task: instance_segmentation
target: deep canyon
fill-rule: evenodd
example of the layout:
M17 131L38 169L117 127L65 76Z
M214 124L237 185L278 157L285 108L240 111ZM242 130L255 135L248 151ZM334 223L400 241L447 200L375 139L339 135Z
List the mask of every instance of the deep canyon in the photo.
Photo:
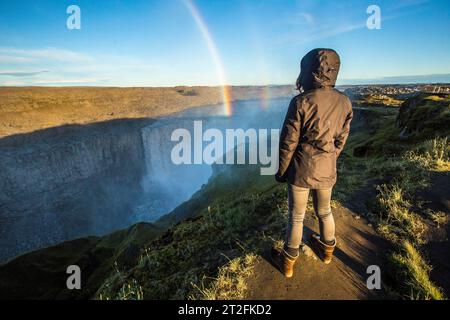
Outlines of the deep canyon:
M259 128L276 129L280 128L289 100L281 98L268 101L253 100L236 102L234 114L230 117L222 116L222 105L190 109L164 117L152 119L120 119L84 125L68 125L5 137L0 140L0 263L23 253L52 245L60 242L90 235L101 235L123 228L140 221L154 221L188 199L196 191L209 180L212 171L210 165L174 165L170 157L172 149L176 142L171 141L171 134L177 127L193 131L194 120L202 120L204 129L215 128L222 131L228 128Z

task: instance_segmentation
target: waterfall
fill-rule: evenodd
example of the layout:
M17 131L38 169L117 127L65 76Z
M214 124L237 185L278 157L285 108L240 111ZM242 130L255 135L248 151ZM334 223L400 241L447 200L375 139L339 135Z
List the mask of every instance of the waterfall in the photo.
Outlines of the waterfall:
M179 142L171 141L171 135L173 131L179 128L183 128L189 130L193 135L193 120L189 119L178 119L162 119L153 124L146 127L141 130L142 139L144 154L146 173L141 182L141 185L144 191L143 203L137 209L135 219L142 220L152 221L169 212L177 206L190 198L193 193L199 189L203 184L207 182L212 172L211 167L204 164L199 165L187 164L175 165L171 159L172 148Z

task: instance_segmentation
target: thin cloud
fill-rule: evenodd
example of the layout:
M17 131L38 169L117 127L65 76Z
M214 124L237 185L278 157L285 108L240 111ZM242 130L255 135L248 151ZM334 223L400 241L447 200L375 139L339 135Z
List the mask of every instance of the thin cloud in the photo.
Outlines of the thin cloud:
M20 77L29 77L49 72L48 70L43 70L41 71L31 72L13 71L7 71L1 72L0 70L0 76Z
M314 24L314 22L315 20L313 15L309 13L305 12L299 12L292 17L289 22L291 24L304 24L305 22L310 25Z
M332 27L313 33L312 32L309 36L301 38L299 42L300 43L306 43L335 36L342 34L348 33L353 31L362 29L366 27L366 22L361 22L363 23L344 25L337 27Z
M53 48L35 49L23 49L0 47L0 62L5 62L9 60L11 62L36 62L45 60L49 61L66 62L91 62L95 59L85 54L64 49Z
M95 79L92 78L88 79L74 79L54 80L48 80L32 81L33 84L70 84L89 83L97 83L107 81L107 79Z
M8 55L0 54L0 63L7 64L11 63L16 64L27 63L31 63L36 62L36 59L29 58L11 55Z
M321 25L310 23L310 28L306 34L290 33L279 37L275 43L275 45L297 44L304 44L320 40L366 28L366 20L361 19L361 21L338 25ZM411 14L421 6L429 2L429 0L402 0L386 9L387 15L383 9L381 19L382 23L386 21L402 18ZM303 17L304 21L314 21L314 17L305 12L301 12L294 16L299 17ZM298 19L287 19L288 23L292 24L295 21L303 21ZM414 9L413 11L409 10L404 10L407 8Z
M164 65L156 61L150 61L135 57L114 55L109 53L99 54L89 56L81 53L63 49L49 48L39 48L31 50L22 48L10 48L0 47L0 85L103 85L107 83L140 82L144 84L148 82L149 76L156 73L165 74L170 66ZM8 57L2 61L1 56Z
M86 84L99 84L104 83L110 79L92 78L79 78L77 79L43 79L41 80L29 79L21 81L19 80L12 80L0 81L0 85L7 86L22 86L51 85L60 85L65 86L63 85Z
M294 34L289 34L284 37L280 37L277 43L278 45L291 44L304 44L319 40L320 40L347 33L367 28L366 20L351 24L334 25L332 26L328 25L317 28L310 31L305 35ZM382 22L399 18L406 16L409 13L400 13L387 16L382 16L381 18Z
M27 83L23 81L12 80L4 81L0 80L0 85L3 86L23 86L27 85Z
M306 33L302 34L294 33L286 34L278 38L274 45L278 46L281 45L304 44L315 41L346 33L365 28L366 26L365 21L357 24L352 24L337 26L322 26L322 27L310 30Z
M391 10L395 10L402 9L409 7L419 6L429 2L429 0L399 0L401 1L397 1L391 6Z
M287 14L284 18L278 21L276 21L276 23L284 25L297 26L303 26L307 25L310 26L314 25L315 21L315 18L313 14L306 12L297 12L295 13L291 13Z
M302 13L299 13L299 17L303 18L308 24L313 24L314 22L314 16L312 14L304 12L300 12Z

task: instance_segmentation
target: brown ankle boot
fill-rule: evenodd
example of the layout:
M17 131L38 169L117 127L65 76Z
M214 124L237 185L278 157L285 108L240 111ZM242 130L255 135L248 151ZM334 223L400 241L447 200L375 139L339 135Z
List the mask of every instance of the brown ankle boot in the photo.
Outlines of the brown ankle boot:
M319 257L325 264L329 264L332 260L333 252L336 246L336 240L335 240L333 245L328 245L321 241L320 236L315 234L314 234L312 235L311 236L311 241L312 245Z
M293 276L293 269L298 256L296 257L291 256L283 250L275 249L277 248L272 248L271 252L271 256L272 260L274 263L284 275L285 277L289 278Z

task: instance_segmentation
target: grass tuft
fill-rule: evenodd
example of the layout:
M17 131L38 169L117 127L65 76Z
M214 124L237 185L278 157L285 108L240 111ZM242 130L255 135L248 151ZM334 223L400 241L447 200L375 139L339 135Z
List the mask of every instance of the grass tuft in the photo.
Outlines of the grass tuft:
M402 276L402 277L406 279L404 284L410 291L409 298L415 300L419 299L434 300L441 300L445 299L441 289L434 285L430 280L429 275L431 271L431 267L424 259L420 253L410 241L404 241L402 244L400 253L394 253L391 258Z
M380 219L382 223L379 232L390 239L395 239L395 235L388 235L387 232L396 232L400 236L406 237L417 243L423 243L423 235L426 230L425 226L420 217L410 210L411 204L405 197L404 191L399 181L389 185L383 184L377 188L379 192L377 198L381 213Z
M230 261L219 269L218 276L210 281L212 279L203 279L200 286L193 284L194 288L197 289L197 293L190 296L189 299L214 300L239 300L244 299L247 291L247 280L251 275L257 256L253 253L249 253L242 257L238 257ZM205 280L209 283L205 286Z

